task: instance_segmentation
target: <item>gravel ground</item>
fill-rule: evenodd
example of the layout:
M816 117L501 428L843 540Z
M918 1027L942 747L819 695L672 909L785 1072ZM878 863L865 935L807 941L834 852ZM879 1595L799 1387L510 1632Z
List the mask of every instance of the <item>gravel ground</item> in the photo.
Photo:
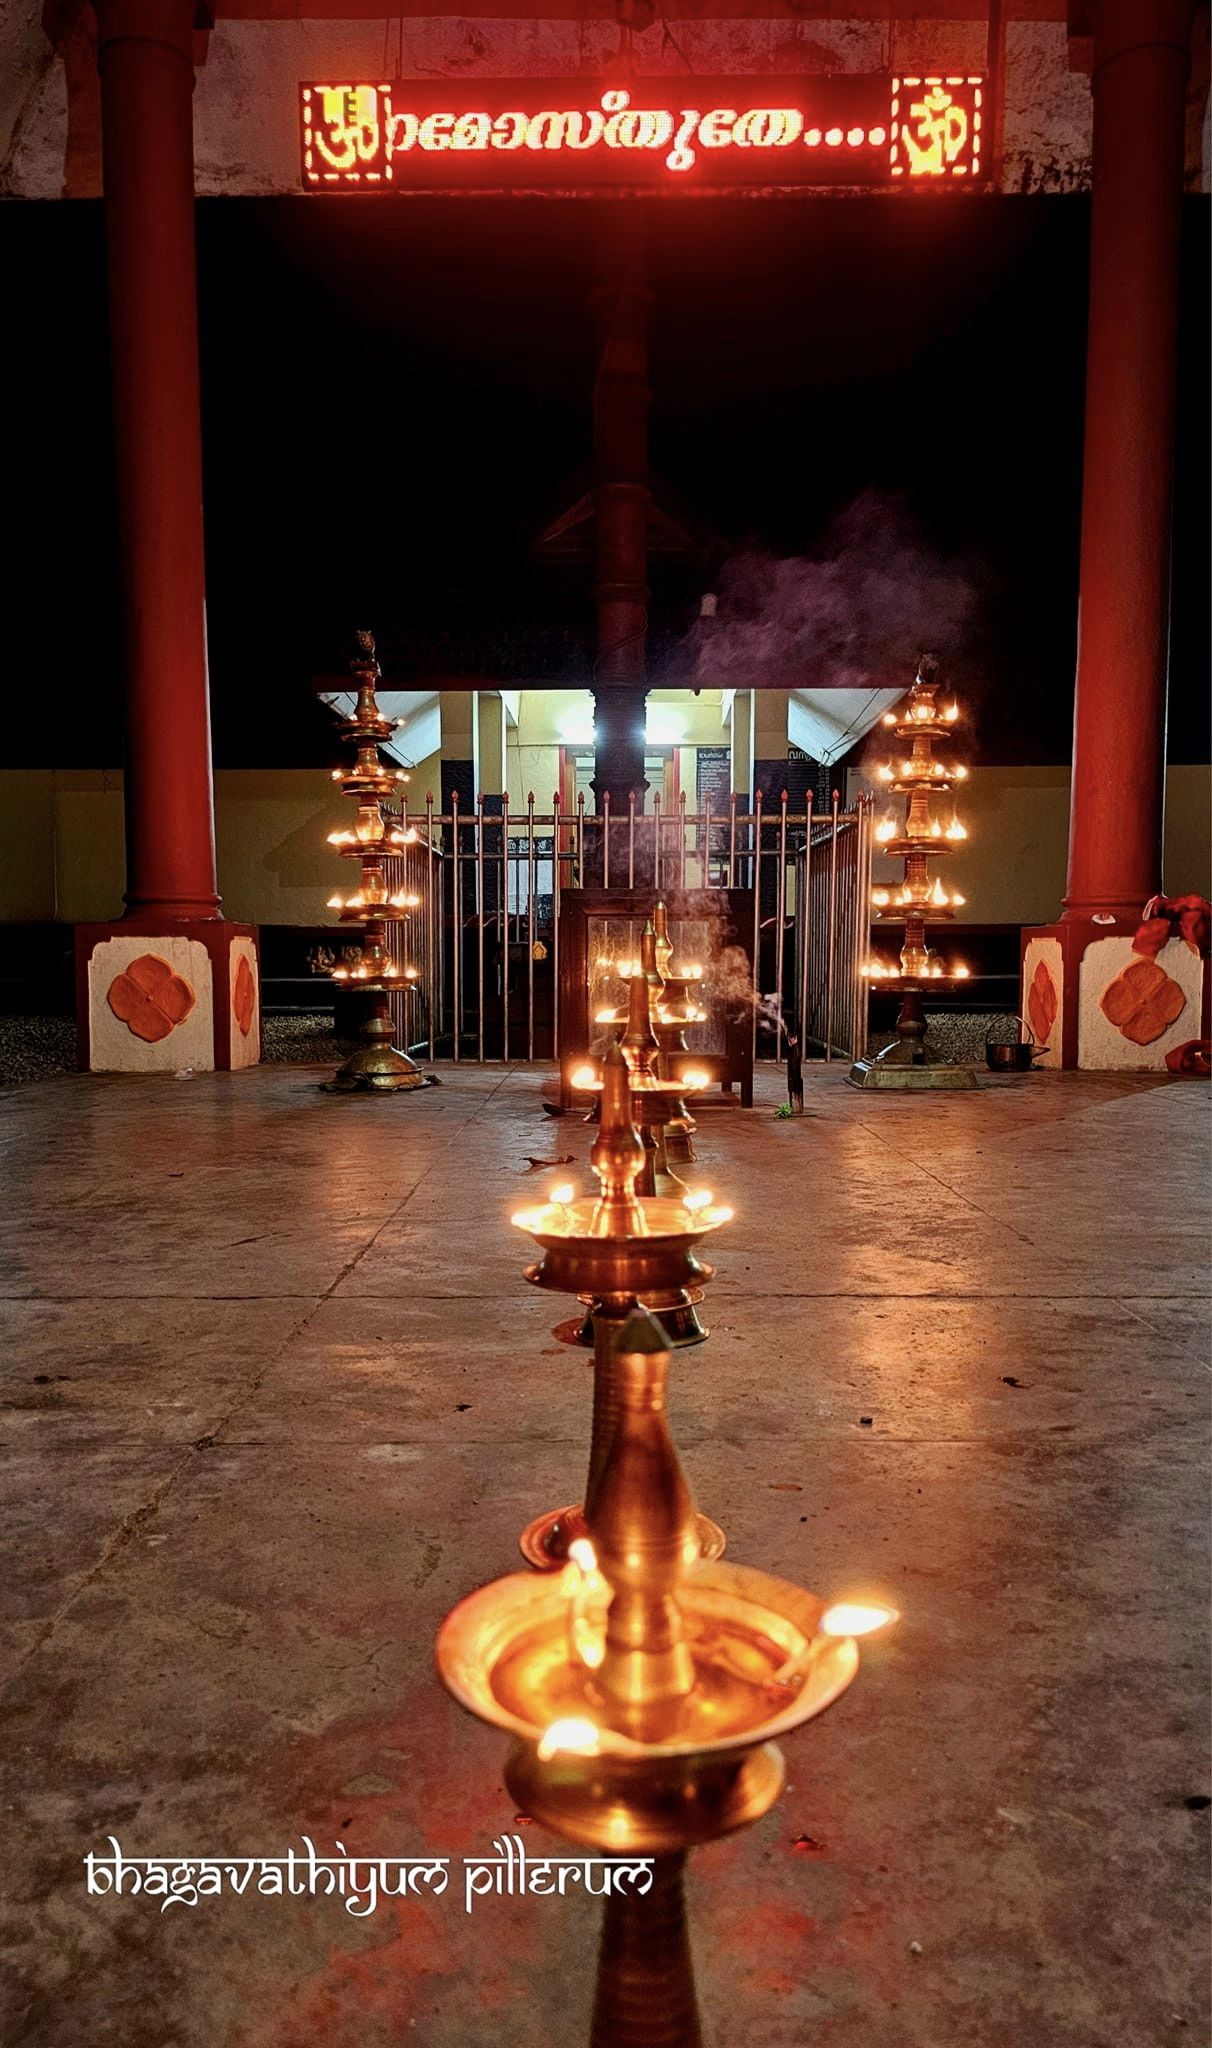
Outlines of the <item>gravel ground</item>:
M0 1085L10 1086L45 1079L76 1069L75 1026L71 1019L16 1016L0 1016Z
M1010 1014L989 1014L960 1012L932 1013L927 1010L928 1038L944 1060L984 1065L986 1037L991 1034L995 1040L1014 1040L1018 1034L1018 1019Z
M0 1016L0 1086L13 1086L47 1079L76 1069L75 1026L71 1019L16 1016ZM330 1012L266 1017L263 1021L263 1059L268 1063L340 1063L348 1054L350 1042L339 1039L333 1032L333 1020Z
M70 1019L5 1016L0 1017L0 1085L11 1086L47 1079L75 1069L75 1030ZM266 1017L263 1022L263 1060L276 1064L338 1063L347 1056L350 1041L337 1038L330 1013L308 1013ZM954 1013L928 1015L930 1038L944 1058L983 1065L986 1034L1009 1038L1015 1034L1016 1020L1008 1015ZM867 1050L877 1052L892 1033L873 1034Z
M332 1013L308 1013L265 1017L262 1026L262 1057L264 1062L278 1064L341 1062L348 1056L352 1040L339 1038L334 1032Z

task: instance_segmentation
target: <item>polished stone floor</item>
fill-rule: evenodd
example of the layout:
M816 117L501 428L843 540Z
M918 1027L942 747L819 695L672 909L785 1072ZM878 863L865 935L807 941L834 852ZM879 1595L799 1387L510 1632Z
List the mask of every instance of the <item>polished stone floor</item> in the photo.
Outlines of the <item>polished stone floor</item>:
M578 1898L392 1900L362 1918L325 1899L227 1896L190 1905L87 1895L82 1858L116 1835L127 1856L281 1855L304 1834L360 1852L478 1856L515 1815L499 1778L505 1743L449 1704L431 1669L438 1620L471 1585L513 1567L522 1523L578 1492L588 1423L588 1367L548 1334L564 1305L525 1286L509 1211L544 1182L525 1162L571 1151L583 1185L589 1131L542 1115L536 1073L445 1069L441 1088L384 1102L323 1096L314 1071L281 1067L180 1081L62 1077L0 1100L3 1515L0 1934L4 2048L576 2048L587 2036L597 1906ZM699 1177L738 1210L718 1244L709 1344L675 1359L674 1423L700 1503L727 1527L731 1554L831 1593L883 1591L903 1614L836 1708L788 1740L789 1788L761 1824L695 1856L689 1893L708 2048L1191 2048L1206 2041L1208 1780L1206 1725L1209 1352L1206 1095L1200 1084L1041 1074L935 1100L872 1098L814 1071L803 1121L776 1121L771 1077L754 1112L705 1111Z

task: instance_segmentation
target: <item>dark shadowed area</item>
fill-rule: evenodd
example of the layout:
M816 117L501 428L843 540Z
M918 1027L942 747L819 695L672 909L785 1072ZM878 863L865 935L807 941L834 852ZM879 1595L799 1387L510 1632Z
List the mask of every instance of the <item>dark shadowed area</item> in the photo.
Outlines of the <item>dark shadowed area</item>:
M723 643L731 681L878 681L923 636L937 640L976 707L986 761L1055 762L1069 758L1075 638L1088 208L1081 198L912 198L708 201L646 207L652 282L652 466L660 497L700 545L697 560L653 564L652 678L688 680L695 654L683 644L703 587L722 590L725 614L759 629ZM388 673L580 685L591 677L592 607L585 569L535 558L534 539L589 483L593 288L601 201L205 200L198 206L211 664L216 755L220 765L287 765L327 759L327 726L309 699L310 677L339 660L352 621L376 623ZM30 396L10 423L24 509L8 545L19 609L13 674L52 683L65 718L8 734L14 762L115 765L121 745L100 207L7 205L0 228L20 321L14 382ZM1207 201L1187 200L1169 755L1196 761L1209 756L1207 676Z

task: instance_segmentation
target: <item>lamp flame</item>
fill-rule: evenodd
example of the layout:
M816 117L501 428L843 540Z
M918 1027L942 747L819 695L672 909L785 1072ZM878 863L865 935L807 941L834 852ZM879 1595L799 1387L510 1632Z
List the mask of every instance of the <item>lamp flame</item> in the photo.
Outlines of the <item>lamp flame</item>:
M885 1606L842 1602L829 1607L818 1622L818 1632L833 1637L863 1637L899 1619L898 1611Z

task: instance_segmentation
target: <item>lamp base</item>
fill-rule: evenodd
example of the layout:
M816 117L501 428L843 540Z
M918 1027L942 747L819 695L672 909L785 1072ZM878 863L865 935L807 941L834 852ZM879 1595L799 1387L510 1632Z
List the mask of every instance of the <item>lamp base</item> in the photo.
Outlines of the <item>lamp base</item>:
M968 1066L931 1060L896 1059L888 1056L903 1051L903 1041L898 1041L873 1058L863 1058L853 1063L847 1078L850 1085L861 1088L908 1091L975 1089L978 1084L974 1070Z
M362 1049L352 1056L323 1087L326 1092L388 1092L424 1087L432 1084L411 1059L390 1047L382 1048L375 1046Z
M375 1007L361 1028L360 1036L364 1042L323 1087L326 1092L390 1092L432 1086L432 1077L425 1076L409 1056L398 1051L391 1042L395 1027L390 1017L385 990L372 988L368 991L375 999Z
M896 1022L897 1037L873 1058L860 1058L852 1066L847 1080L856 1087L919 1091L933 1089L955 1090L976 1088L977 1084L973 1068L938 1060L929 1041L923 991L915 981L904 982L901 1009Z

